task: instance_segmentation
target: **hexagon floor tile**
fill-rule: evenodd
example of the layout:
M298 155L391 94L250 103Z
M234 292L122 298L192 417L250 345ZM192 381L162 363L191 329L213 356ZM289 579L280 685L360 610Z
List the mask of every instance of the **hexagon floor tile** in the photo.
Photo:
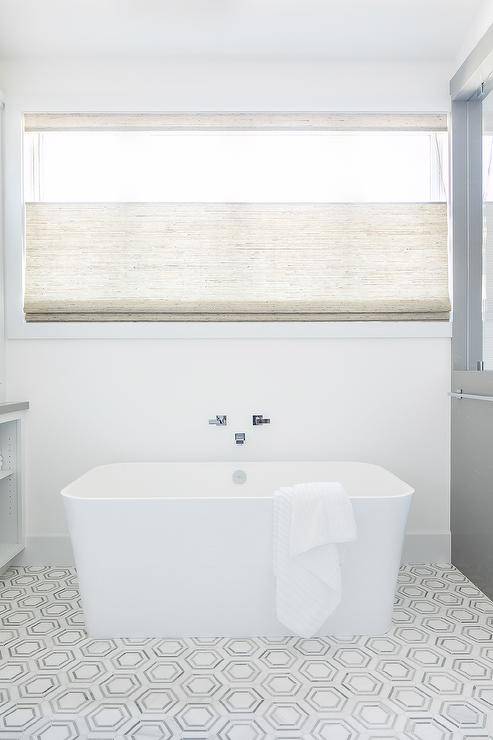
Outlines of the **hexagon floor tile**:
M230 639L226 638L92 639L85 634L75 569L56 567L15 567L0 576L0 740L150 740L154 738L192 740L310 740L315 737L336 740L493 740L493 603L452 566L444 563L402 567L395 601L394 624L387 635L303 639L298 637Z

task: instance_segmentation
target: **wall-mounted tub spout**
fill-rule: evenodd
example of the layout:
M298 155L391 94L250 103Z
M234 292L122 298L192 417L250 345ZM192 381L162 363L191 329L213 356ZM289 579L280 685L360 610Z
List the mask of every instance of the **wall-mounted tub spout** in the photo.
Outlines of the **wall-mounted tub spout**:
M235 433L235 443L238 445L242 445L245 443L246 437L245 433Z

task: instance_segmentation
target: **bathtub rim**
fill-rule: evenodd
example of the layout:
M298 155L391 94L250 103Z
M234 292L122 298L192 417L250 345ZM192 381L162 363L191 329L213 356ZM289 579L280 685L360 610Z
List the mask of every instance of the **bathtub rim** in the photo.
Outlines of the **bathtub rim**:
M168 464L179 465L229 465L233 468L240 468L251 465L281 465L287 463L349 465L377 469L394 478L397 485L402 488L402 492L381 495L375 494L349 495L350 500L367 501L378 501L400 499L413 496L415 488L384 467L378 464L358 461L314 460L295 460L286 461L278 460L230 461L226 460L214 461L188 460L167 460L165 461L148 461L116 462L95 466L86 471L61 489L60 494L67 501L73 501L133 503L164 501L199 502L219 501L223 502L250 501L272 501L274 491L270 496L260 495L246 495L242 494L231 496L170 496L166 495L128 496L121 497L96 495L94 496L78 495L71 490L82 482L87 477L96 471L116 467L122 467L140 465L160 465L164 466ZM341 482L334 478L325 482Z

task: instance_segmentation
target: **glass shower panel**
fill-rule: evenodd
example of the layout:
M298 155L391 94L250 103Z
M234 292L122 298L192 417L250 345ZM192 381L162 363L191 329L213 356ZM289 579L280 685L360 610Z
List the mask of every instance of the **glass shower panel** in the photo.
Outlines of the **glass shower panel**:
M483 367L477 369L493 370L493 93L490 93L484 100L482 104L482 124L483 128L482 151L483 214L483 253L482 262L483 266L482 295L483 339Z

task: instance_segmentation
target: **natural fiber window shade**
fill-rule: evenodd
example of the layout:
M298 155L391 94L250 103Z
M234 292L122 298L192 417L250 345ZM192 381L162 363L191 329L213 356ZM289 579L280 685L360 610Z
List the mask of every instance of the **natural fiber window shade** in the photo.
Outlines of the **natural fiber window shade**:
M438 132L447 130L447 116L443 114L410 114L299 112L204 112L195 113L172 113L26 113L24 117L24 131L29 132L70 131L159 131L166 130L171 131L270 130L280 131L285 130L308 131L320 130L335 131L417 131Z
M25 313L28 321L254 321L396 320L448 319L447 216L445 203L341 204L299 204L247 203L225 204L171 203L27 203L26 208L26 234Z

